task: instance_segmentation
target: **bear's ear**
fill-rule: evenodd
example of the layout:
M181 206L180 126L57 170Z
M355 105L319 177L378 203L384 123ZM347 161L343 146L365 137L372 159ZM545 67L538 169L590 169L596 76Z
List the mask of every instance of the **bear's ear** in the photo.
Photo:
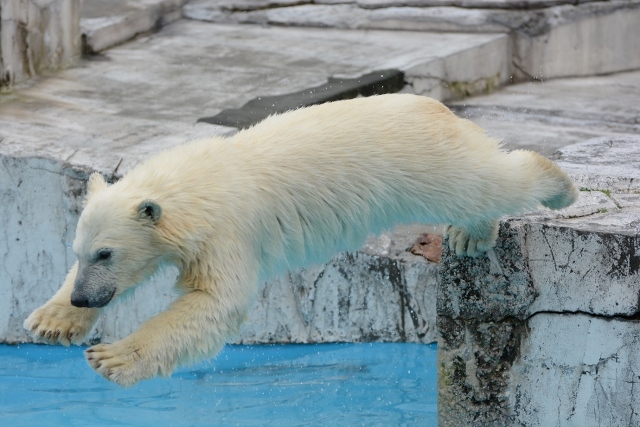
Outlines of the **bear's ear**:
M107 182L106 182L101 174L97 172L95 172L90 175L87 186L87 192L85 200L85 204L97 193L107 188L108 186Z
M160 206L155 202L151 200L146 200L141 202L137 210L138 218L144 220L149 221L154 224L156 224L160 218L162 214L162 210Z

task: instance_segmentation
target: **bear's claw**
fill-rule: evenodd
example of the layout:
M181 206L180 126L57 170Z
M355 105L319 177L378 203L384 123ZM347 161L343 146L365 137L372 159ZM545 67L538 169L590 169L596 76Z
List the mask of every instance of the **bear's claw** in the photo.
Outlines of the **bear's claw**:
M497 237L498 227L497 220L485 223L479 223L470 228L450 226L447 227L445 234L448 237L449 247L457 256L465 256L476 257L486 252L495 246Z
M158 367L151 361L144 358L144 354L137 342L129 337L111 344L99 344L90 348L85 351L85 356L90 366L97 372L105 378L118 384L123 387L129 387L142 380L151 378L157 375L158 371Z
M96 309L85 309L55 304L45 304L30 315L25 321L23 327L29 331L36 340L52 344L61 344L65 346L72 344L81 344L84 337L89 331L93 324L97 315Z

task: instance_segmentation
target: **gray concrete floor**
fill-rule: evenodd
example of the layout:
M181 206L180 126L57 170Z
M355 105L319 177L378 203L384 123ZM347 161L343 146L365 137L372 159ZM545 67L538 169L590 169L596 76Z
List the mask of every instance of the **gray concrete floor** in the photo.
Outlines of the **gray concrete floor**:
M0 155L51 157L84 169L98 170L108 174L124 172L140 159L164 147L196 138L233 132L234 129L196 123L198 118L213 115L226 108L237 108L255 97L288 93L324 83L328 77L360 75L378 69L393 68L406 69L483 45L493 35L438 34L395 31L360 31L227 25L181 20L156 33L147 35L82 61L75 67L0 96ZM492 135L504 139L507 148L529 148L550 156L557 148L598 136L639 133L640 108L635 101L640 94L640 71L599 77L553 80L547 82L515 85L486 96L466 99L452 104L454 110L487 128Z
M411 32L289 28L225 25L182 20L166 26L159 32L144 36L81 61L75 67L46 78L41 78L0 97L0 155L50 157L83 169L100 171L109 175L124 172L140 159L162 148L192 139L231 132L235 129L196 123L199 118L213 115L227 108L237 108L255 97L288 93L325 83L328 77L353 77L376 70L392 68L402 69L440 63L443 58L478 47L504 36L485 35L415 33Z

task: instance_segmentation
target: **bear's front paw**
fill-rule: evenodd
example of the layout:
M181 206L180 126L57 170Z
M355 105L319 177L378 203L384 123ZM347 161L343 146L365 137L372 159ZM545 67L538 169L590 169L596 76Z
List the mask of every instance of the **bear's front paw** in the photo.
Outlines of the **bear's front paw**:
M37 340L52 344L61 344L67 346L71 344L81 344L83 339L88 333L98 316L98 310L91 308L80 308L52 303L48 303L36 310L25 320L23 325L33 336Z
M447 227L445 234L448 238L449 248L459 256L465 256L476 257L486 252L490 249L495 246L497 237L498 225L496 220L494 222L479 224L471 228L456 227L452 226Z
M111 344L98 344L86 350L85 354L88 362L92 368L105 378L118 384L123 387L129 387L137 383L142 380L153 378L159 373L159 363L149 356L148 352L135 340L129 337Z

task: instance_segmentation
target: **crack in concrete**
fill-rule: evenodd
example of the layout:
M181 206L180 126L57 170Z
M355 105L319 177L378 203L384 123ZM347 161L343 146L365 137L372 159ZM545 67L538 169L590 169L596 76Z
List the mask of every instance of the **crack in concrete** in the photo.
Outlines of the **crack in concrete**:
M549 252L551 256L554 266L554 270L558 272L558 266L555 257L553 247L549 241L546 234L545 229L544 227L541 231L541 233L546 243L549 248Z
M499 323L515 319L519 321L527 322L539 315L549 314L554 315L570 316L575 315L579 316L581 315L596 319L625 321L634 322L640 321L640 310L632 314L618 313L611 314L593 313L582 310L541 310L530 314L523 318L515 317L512 315L496 318L492 318L490 322ZM476 321L479 320L475 317L456 316L456 319L461 321L468 322Z
M8 157L4 156L2 156L2 164L13 185L17 187L15 180L13 177L7 164L6 164Z
M125 158L121 157L115 168L112 173L112 179L116 180L116 175L118 171L118 170L122 163L124 159Z
M75 155L79 150L80 149L74 149L70 155L63 161L68 164L70 161Z
M263 11L267 10L280 9L291 7L307 5L312 5L316 3L314 0L300 0L300 1L288 3L274 3L262 5L255 5L247 4L247 6L243 7L241 5L237 5L233 4L228 6L224 5L220 6L220 10L231 13L246 12Z
M591 318L608 320L629 321L640 321L640 310L632 314L619 313L609 314L603 314L587 312L582 310L542 310L531 314L523 320L528 321L536 316L545 314L558 315L579 315L586 316Z
M632 398L630 400L630 405L631 413L629 417L629 421L628 424L629 426L633 425L633 418L635 414L634 405L634 398L633 400L634 392L634 387L636 383L637 382L631 382L631 389L630 393Z

